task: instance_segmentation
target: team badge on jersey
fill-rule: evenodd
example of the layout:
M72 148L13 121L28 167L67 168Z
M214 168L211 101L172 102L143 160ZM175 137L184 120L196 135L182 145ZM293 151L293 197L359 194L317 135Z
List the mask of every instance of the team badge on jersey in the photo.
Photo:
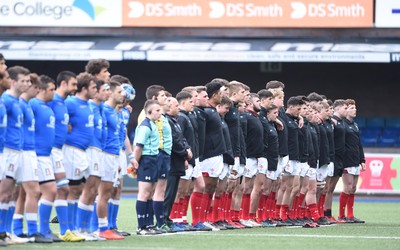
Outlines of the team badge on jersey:
M46 168L45 171L46 176L50 176L51 174L51 172L49 168Z
M74 172L75 176L80 176L80 169L75 169L75 174Z
M8 168L9 173L10 172L14 172L14 164L10 164Z
M94 168L95 171L98 171L99 169L98 163L95 163L93 168Z

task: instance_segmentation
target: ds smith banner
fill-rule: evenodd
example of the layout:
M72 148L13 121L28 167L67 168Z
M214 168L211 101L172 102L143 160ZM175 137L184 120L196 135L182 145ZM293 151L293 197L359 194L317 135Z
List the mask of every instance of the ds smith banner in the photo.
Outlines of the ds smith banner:
M67 27L71 26L80 27L121 27L121 1L101 0L0 0L0 26L62 26Z
M123 0L123 26L140 27L252 27L372 27L373 23L373 0L272 0L268 1L264 0L216 0L206 1L184 0Z

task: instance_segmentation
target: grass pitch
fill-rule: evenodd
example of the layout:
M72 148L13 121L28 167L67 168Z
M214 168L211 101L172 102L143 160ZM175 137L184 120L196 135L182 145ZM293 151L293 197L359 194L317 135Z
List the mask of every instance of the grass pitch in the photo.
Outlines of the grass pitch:
M148 249L152 250L167 249L254 249L338 249L343 250L364 249L378 249L382 250L395 249L400 249L400 200L378 200L355 201L355 216L366 220L366 224L343 224L310 229L289 227L283 228L266 228L231 230L215 232L198 232L167 234L156 236L136 236L135 232L137 225L135 206L135 200L131 198L124 198L121 202L118 225L120 229L134 233L128 237L121 241L86 242L76 243L32 244L9 246L6 249L74 249L78 250L91 249L101 250L106 249ZM58 230L58 224L53 224L52 228L56 233ZM333 205L336 214L338 205L335 201Z

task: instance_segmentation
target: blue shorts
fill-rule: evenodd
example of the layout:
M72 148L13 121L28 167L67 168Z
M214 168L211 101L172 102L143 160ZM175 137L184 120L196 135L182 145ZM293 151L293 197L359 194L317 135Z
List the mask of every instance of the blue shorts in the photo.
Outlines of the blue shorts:
M137 175L137 180L140 181L145 182L149 182L153 183L158 181L158 165L157 161L158 157L157 155L152 156L148 155L142 155L139 164Z
M167 179L167 177L168 177L171 165L170 160L170 155L161 150L160 151L158 155L158 179Z

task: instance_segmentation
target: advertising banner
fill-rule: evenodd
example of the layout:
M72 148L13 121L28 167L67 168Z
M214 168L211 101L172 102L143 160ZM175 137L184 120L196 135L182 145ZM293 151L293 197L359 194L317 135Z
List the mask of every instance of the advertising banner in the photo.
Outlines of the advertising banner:
M0 26L44 26L79 27L121 27L121 0L36 0L0 0Z
M400 1L398 0L376 0L375 6L375 26L378 27L400 27Z
M373 0L367 0L359 1L357 0L272 0L268 1L262 0L217 0L205 1L183 0L123 0L123 26L128 27L372 27L373 23Z

